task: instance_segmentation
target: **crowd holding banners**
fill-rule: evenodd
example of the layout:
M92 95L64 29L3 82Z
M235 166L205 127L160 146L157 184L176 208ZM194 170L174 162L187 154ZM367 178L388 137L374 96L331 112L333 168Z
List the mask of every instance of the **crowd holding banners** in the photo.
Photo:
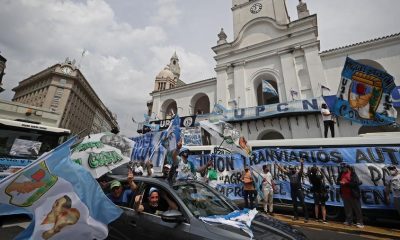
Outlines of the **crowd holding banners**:
M76 139L72 138L52 151L45 154L19 172L0 181L0 215L7 215L24 213L32 216L32 221L28 228L17 236L17 239L102 239L107 237L108 231L107 224L119 217L123 212L106 197L97 182L88 171L70 160L70 148Z
M251 166L252 172L262 172L261 167L266 164L271 164L270 170L273 177L276 188L274 192L274 198L291 200L289 178L285 176L281 170L273 166L275 163L287 170L290 166L296 166L300 165L298 160L301 153L305 156L304 171L302 179L302 185L305 191L305 202L313 203L313 195L310 190L311 185L307 177L309 169L315 166L321 173L327 188L328 198L325 205L338 206L343 206L342 200L339 196L340 191L337 182L337 178L341 170L340 163L344 162L354 169L362 183L360 187L362 208L381 209L393 209L393 203L392 198L389 204L386 202L384 189L387 184L390 177L387 167L394 164L399 168L399 162L397 161L400 157L399 148L395 146L386 146L383 148L369 148L365 147L359 148L311 149L283 149L267 148L253 151L251 157L246 158L238 154L216 155L197 155L189 156L189 161L193 162L196 167L204 165L211 160L214 164L214 169L218 172L217 189L233 200L243 199L241 178L243 169L246 165ZM263 180L255 177L255 186L259 186ZM378 162L376 152L384 154ZM371 159L369 154L374 153L375 158Z

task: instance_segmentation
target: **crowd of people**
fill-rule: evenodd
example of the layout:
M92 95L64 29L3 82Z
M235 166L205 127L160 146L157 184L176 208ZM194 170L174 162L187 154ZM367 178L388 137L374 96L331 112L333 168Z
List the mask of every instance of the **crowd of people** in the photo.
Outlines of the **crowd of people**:
M299 220L298 206L301 205L305 223L309 221L309 214L305 200L305 190L303 182L304 177L308 179L311 186L308 191L312 194L314 202L314 215L316 220L326 224L327 222L326 203L329 198L329 185L326 184L324 175L318 167L314 165L305 174L304 167L304 160L300 158L300 166L298 167L291 165L287 168L275 163L273 166L286 176L290 184L290 192L293 208L293 220ZM153 166L148 160L143 166L137 165L129 169L127 180L126 180L128 187L124 188L121 182L115 180L108 183L100 182L103 189L109 188L109 192L107 195L115 204L125 206L129 204L130 199L135 199L134 204L139 212L157 213L171 209L177 209L177 205L161 190L153 187L149 190L145 191L145 195L136 195L138 188L134 181L134 176L154 176ZM216 188L218 177L217 172L213 165L213 161L208 162L202 166L196 168L192 162L188 160L189 150L178 143L177 148L172 154L171 158L171 162L166 162L162 169L162 176L170 181L196 179ZM256 207L255 202L257 198L258 191L262 192L263 200L263 209L266 214L274 216L274 193L277 189L271 171L271 165L263 165L261 174L246 165L240 179L243 185L243 189L244 207L252 209ZM361 194L360 188L361 182L354 169L349 165L341 162L336 182L340 189L340 195L344 205L345 219L344 225L354 225L360 228L364 227L363 217L360 198ZM387 202L389 202L390 193L392 193L394 205L400 215L400 175L396 166L389 166L387 169L390 174L387 185L385 190ZM256 187L255 172L261 177L261 184ZM146 201L142 202L145 197Z

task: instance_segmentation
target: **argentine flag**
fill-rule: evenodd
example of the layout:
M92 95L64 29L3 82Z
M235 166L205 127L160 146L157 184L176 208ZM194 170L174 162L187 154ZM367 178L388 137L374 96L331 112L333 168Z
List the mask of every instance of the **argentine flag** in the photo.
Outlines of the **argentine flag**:
M275 89L268 81L269 80L263 80L262 85L262 89L264 93L270 93L274 95L274 96L278 96L278 95Z
M84 168L70 160L70 147L75 142L75 138L69 140L52 151L42 156L36 161L15 174L3 179L0 183L0 215L7 215L25 213L31 216L32 222L25 231L18 235L17 239L95 239L103 239L107 237L108 233L107 225L121 215L122 211L107 198L94 178Z

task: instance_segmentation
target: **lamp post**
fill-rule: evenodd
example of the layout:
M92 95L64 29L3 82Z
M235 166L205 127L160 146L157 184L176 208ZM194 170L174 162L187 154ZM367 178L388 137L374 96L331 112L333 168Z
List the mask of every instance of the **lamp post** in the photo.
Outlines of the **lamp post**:
M0 92L3 92L5 89L1 86L3 86L2 81L2 79L5 73L4 72L6 65L6 61L7 61L4 57L0 55Z

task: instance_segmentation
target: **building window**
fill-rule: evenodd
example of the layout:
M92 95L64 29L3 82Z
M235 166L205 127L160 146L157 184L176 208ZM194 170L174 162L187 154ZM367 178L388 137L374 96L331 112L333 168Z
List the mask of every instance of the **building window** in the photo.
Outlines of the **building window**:
M257 104L258 106L263 105L267 105L272 104L279 103L279 95L275 95L271 93L267 92L268 93L263 92L263 88L262 83L264 81L260 81L257 87ZM275 81L267 80L276 91L278 93L277 85Z

